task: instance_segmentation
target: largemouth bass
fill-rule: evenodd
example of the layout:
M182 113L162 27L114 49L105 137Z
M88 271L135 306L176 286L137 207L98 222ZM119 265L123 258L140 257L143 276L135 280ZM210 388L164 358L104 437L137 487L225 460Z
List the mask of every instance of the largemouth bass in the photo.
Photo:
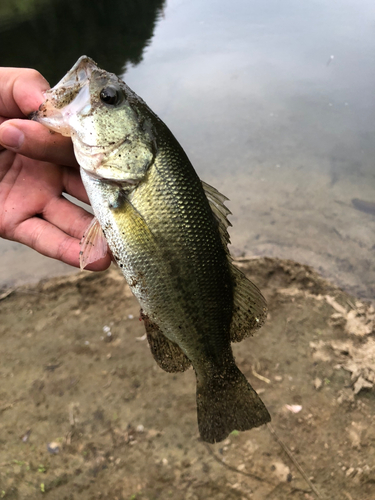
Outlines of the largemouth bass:
M229 241L226 198L215 189L200 180L185 153L168 128L132 90L116 76L101 69L88 57L82 56L62 80L53 88L45 93L46 99L33 118L51 129L72 138L75 154L81 169L81 176L96 217L82 238L81 267L105 255L108 246L140 305L152 354L161 368L168 372L185 371L191 364L196 372L198 426L202 440L212 443L221 441L233 430L248 430L271 420L266 407L236 365L230 343L240 341L262 325L266 316L266 302L259 290L233 265L227 247Z

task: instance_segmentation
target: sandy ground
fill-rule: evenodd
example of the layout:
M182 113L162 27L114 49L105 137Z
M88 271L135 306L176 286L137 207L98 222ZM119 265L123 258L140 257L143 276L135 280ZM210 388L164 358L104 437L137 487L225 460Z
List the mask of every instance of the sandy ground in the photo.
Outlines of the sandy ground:
M183 500L278 499L373 500L375 496L375 399L373 385L375 380L374 311L325 281L309 268L290 261L262 258L238 264L260 286L270 304L267 324L252 338L233 346L238 364L256 390L260 393L272 416L272 425L241 433L233 432L226 441L209 447L199 440L196 419L194 373L190 370L182 374L167 374L157 367L149 351L137 303L115 268L100 274L84 273L0 293L0 498L10 499L91 500L143 500L164 499Z

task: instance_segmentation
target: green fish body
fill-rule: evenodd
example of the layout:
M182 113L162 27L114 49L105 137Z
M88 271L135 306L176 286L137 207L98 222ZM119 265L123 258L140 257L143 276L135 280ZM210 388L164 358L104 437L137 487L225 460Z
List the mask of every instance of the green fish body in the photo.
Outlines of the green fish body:
M229 211L224 205L225 197L213 188L201 182L182 148L164 123L117 77L98 68L92 60L83 56L60 82L46 94L46 101L33 118L72 138L83 181L96 218L84 236L81 255L82 267L106 252L103 236L140 305L152 354L161 368L168 372L184 371L192 364L197 378L197 406L199 431L203 440L211 443L221 441L233 430L246 430L270 421L269 412L236 365L230 343L242 340L263 323L266 315L266 303L258 289L233 265L227 247L229 240L227 215Z

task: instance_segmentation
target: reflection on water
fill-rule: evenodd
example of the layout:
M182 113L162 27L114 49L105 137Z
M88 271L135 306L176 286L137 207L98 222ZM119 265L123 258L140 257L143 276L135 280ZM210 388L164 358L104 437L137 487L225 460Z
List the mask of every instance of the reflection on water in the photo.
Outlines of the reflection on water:
M127 63L137 64L141 61L143 50L152 37L155 24L165 0L95 0L36 0L29 3L34 5L32 17L20 16L19 21L13 17L2 25L0 19L0 60L2 66L32 67L37 69L51 82L56 82L81 55L88 54L102 66L115 73L120 73ZM5 20L9 19L6 15Z
M373 256L375 248L375 217L371 210L359 210L359 206L371 207L375 201L374 137L375 129L375 68L373 64L375 5L371 0L343 0L339 4L322 0L312 3L300 2L296 0L259 2L254 0L170 1L156 24L162 3L150 2L146 13L143 2L116 2L116 16L108 16L104 2L92 11L92 5L84 1L63 3L56 0L34 18L27 31L19 25L0 34L0 59L7 64L37 66L52 82L56 82L82 53L90 55L107 69L120 73L126 64L125 80L168 125L180 141L201 177L223 191L230 199L233 250L235 254L280 256L312 264L325 275L363 297L375 298L375 266ZM21 38L24 33L38 33L34 47L23 52ZM16 33L19 47L15 52L4 51L3 37L7 37L7 45ZM60 21L64 8L68 8L72 23Z

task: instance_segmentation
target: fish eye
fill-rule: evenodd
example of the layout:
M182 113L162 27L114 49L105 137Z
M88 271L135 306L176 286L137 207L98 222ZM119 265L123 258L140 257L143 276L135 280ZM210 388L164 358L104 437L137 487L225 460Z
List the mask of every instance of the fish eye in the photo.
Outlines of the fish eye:
M120 103L122 99L120 98L122 97L120 92L117 88L110 86L103 88L100 93L100 98L103 103L114 106Z

